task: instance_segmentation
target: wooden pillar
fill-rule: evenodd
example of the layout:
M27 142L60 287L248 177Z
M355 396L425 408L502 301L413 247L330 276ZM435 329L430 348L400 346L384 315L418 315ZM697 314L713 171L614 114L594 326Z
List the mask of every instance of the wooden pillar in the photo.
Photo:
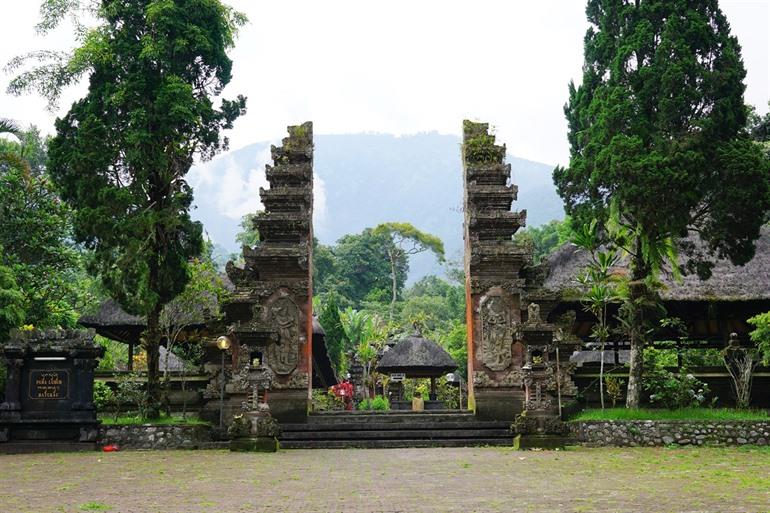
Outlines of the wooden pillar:
M134 341L132 340L128 342L128 354L127 369L129 372L133 372L133 367L134 345Z

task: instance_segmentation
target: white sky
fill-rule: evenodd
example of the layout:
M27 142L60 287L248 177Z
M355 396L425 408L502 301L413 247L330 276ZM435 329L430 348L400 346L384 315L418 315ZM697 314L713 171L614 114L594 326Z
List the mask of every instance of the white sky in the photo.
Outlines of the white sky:
M224 92L228 98L242 93L248 97L248 112L230 133L232 149L260 141L281 139L287 125L313 119L316 134L375 132L405 134L426 131L460 134L462 118L490 121L513 155L550 164L567 164L568 150L563 112L569 79L579 79L582 62L582 42L586 27L583 0L494 1L406 0L371 1L355 0L229 0L230 4L247 14L251 23L243 29L231 55L234 60L234 79ZM743 47L743 57L748 71L746 101L765 113L770 99L770 0L721 0L721 5ZM4 8L0 23L0 64L27 50L72 47L73 41L66 28L44 38L34 33L39 1L0 0ZM3 93L9 76L0 75L0 115L38 126L51 133L55 116L45 110L45 101L33 96L14 98ZM73 99L84 93L83 83L67 93L57 114L62 115Z

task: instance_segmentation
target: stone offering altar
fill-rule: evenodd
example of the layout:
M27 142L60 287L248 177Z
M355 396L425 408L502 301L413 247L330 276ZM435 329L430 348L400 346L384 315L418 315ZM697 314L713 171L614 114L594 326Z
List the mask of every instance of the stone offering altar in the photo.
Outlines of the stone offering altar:
M104 355L104 348L94 342L94 330L39 330L25 331L13 330L9 341L0 351L8 372L5 390L5 401L0 406L0 442L79 442L95 444L98 424L93 398L93 382L97 359Z
M233 420L228 430L230 438L230 450L236 452L276 452L279 446L278 441L281 431L277 421L272 418L269 405L265 402L261 402L260 391L264 392L270 388L273 380L272 372L269 368L259 367L245 369L250 394L248 400L242 403L243 412L239 415L234 415Z

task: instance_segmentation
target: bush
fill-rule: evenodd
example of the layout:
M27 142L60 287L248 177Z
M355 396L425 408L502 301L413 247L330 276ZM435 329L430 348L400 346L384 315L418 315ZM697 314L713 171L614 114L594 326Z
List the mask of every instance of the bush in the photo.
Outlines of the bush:
M373 399L365 399L360 402L357 406L357 410L368 411L382 411L389 410L390 407L388 399L380 395L376 395Z
M102 411L107 407L113 404L115 396L111 388L105 383L101 381L94 381L93 390L93 400L97 411Z
M692 408L703 405L710 391L707 385L690 374L683 368L680 373L674 373L669 371L658 369L645 376L643 383L644 389L650 392L650 403L657 404L669 409Z
M313 411L320 411L341 410L345 410L345 404L343 398L337 396L330 391L319 390L315 389L312 396Z

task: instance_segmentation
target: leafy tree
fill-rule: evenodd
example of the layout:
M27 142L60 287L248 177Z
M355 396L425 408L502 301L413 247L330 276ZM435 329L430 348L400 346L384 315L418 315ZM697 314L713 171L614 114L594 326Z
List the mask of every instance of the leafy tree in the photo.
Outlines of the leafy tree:
M402 223L390 222L378 225L374 230L374 234L383 235L390 241L385 246L391 269L391 313L398 296L399 287L398 278L398 265L404 258L427 251L432 251L441 263L444 259L444 249L443 242L436 236L419 230L409 223Z
M260 240L259 236L259 232L255 223L255 221L260 212L256 212L252 213L248 213L242 217L239 224L240 230L236 235L236 241L242 245L252 248L258 245Z
M639 404L645 315L653 279L666 262L675 266L677 248L687 256L686 270L707 278L713 266L708 257L719 256L741 265L752 258L763 215L770 205L768 161L746 131L747 113L743 100L745 70L736 38L730 35L729 25L716 0L698 2L661 0L588 0L586 11L590 26L585 37L585 62L581 86L570 85L565 112L569 127L570 165L553 171L557 189L577 227L599 220L601 231L630 255L631 276L628 315L631 351L627 406L636 408ZM688 234L695 234L704 244L700 246L682 239Z
M574 234L570 217L567 217L563 220L553 220L546 224L536 227L529 227L524 230L517 232L514 236L514 240L528 244L530 244L533 250L533 259L535 263L538 263L547 257L562 245L570 240Z
M58 326L73 327L85 305L93 302L95 290L90 279L84 271L83 262L87 256L72 241L71 211L59 198L41 163L45 161L45 141L33 126L30 130L12 129L19 142L6 142L0 150L0 244L4 249L0 255L0 265L6 266L11 273L21 295L25 323L44 328Z
M220 305L227 299L228 291L211 257L212 246L207 244L203 257L193 259L189 264L190 279L182 292L164 306L160 316L159 323L167 348L164 366L164 386L167 394L170 386L170 375L168 371L169 355L173 352L180 356L194 357L200 350L200 335L192 330L192 326L221 317Z
M754 108L750 108L749 121L749 131L753 139L761 144L764 149L765 155L770 159L770 111L763 116L759 116ZM770 102L768 104L770 107Z
M318 319L324 330L325 334L325 342L328 355L335 370L338 376L344 375L346 371L346 363L345 359L347 351L351 349L349 340L343 327L337 300L336 294L330 293L324 299L320 306Z
M605 380L604 376L605 358L605 347L610 335L608 312L609 306L619 298L617 288L618 283L613 274L613 268L619 263L619 256L617 250L602 250L599 246L595 231L596 225L595 221L589 225L584 225L581 231L573 235L573 242L591 254L591 260L581 274L578 279L584 290L581 299L584 309L595 317L598 322L592 327L591 336L599 345L600 359L599 386L601 409L605 409L604 392Z
M223 100L219 109L211 101L231 79L232 63L226 53L243 18L217 0L134 0L103 0L97 14L100 25L88 34L84 44L74 56L87 62L91 73L88 95L75 103L65 117L56 121L57 136L49 144L49 171L61 190L63 199L75 209L75 238L95 254L89 266L127 312L148 316L144 344L148 359L148 392L151 416L158 415L160 318L163 307L184 289L189 279L188 261L202 252L202 225L189 219L192 191L184 178L197 155L207 159L228 146L219 134L245 111L245 99Z
M338 301L340 305L359 307L372 290L381 289L390 289L392 269L387 249L392 243L384 233L375 233L370 227L358 234L348 234L339 239L336 245L329 247L319 245L314 255L314 279L317 293L324 293L334 291L338 294ZM408 270L408 260L405 254L396 258L397 281L400 287L405 283Z
M767 313L760 314L748 319L748 322L756 328L750 333L751 340L755 342L762 355L765 364L770 364L770 312L765 312Z
M0 344L4 343L7 339L10 330L21 326L25 318L25 312L23 308L23 295L19 288L9 267L4 266L0 263ZM2 254L2 247L0 247L0 254Z

